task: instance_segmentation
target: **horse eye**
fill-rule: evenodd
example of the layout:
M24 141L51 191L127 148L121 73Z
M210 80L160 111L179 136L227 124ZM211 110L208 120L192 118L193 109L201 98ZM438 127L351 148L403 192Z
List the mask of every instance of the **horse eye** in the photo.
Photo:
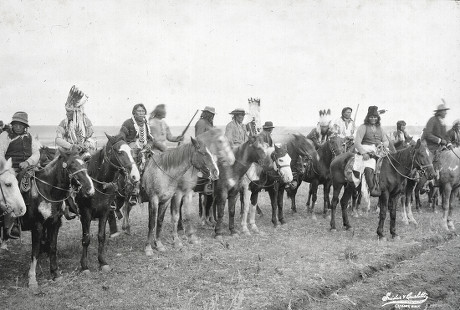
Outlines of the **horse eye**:
M11 187L12 185L12 183L5 183L6 187Z
M283 162L283 159L279 159L280 162Z

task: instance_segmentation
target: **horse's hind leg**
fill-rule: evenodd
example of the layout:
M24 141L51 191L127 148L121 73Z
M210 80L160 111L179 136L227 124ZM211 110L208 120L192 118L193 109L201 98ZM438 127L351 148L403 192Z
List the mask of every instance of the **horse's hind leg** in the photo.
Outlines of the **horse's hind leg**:
M148 206L149 213L148 230L147 242L145 248L145 252L147 256L152 256L153 252L152 245L155 245L156 237L156 231L155 233L157 220L158 206L158 198L155 194L154 196L150 196Z
M63 278L62 277L62 276L58 270L57 257L57 243L58 235L61 224L61 219L59 218L56 222L48 226L48 230L47 235L50 248L49 249L50 271L53 280L58 281Z
M351 197L354 190L354 186L352 184L348 184L346 188L345 189L340 202L341 206L342 214L343 225L346 230L350 229L352 227L350 223L349 222L347 208L349 202Z
M185 231L186 235L188 238L189 242L193 244L197 244L199 241L196 235L196 231L195 224L198 220L196 217L196 213L194 211L193 213L192 204L192 191L188 191L184 196L183 203Z
M285 224L286 222L284 218L283 208L284 206L284 200L283 202L284 196L284 184L280 184L278 183L273 186L276 188L274 188L276 196L276 200L278 208L278 218L281 224Z
M81 215L80 219L82 227L82 253L80 261L81 265L81 269L82 273L88 274L89 272L87 257L88 253L88 249L90 242L90 234L91 216L88 210L84 209Z
M377 233L380 241L385 239L383 231L384 229L384 224L386 216L388 205L388 195L386 192L382 192L380 197L379 198L379 204L380 208L379 213L379 221L377 231Z
M98 257L99 265L101 269L103 272L107 272L111 270L111 269L107 262L105 258L105 252L106 230L106 226L110 210L107 210L104 215L103 215L99 218L98 233Z
M342 191L343 184L338 183L334 183L333 186L333 197L331 203L331 210L330 229L332 231L336 231L335 215L336 211L336 207L339 201L339 196L341 189Z
M390 222L390 232L392 236L393 239L399 239L399 237L396 233L396 212L397 202L399 199L399 195L395 195L397 196L395 197L390 198L389 202Z
M162 243L161 241L161 237L162 227L164 219L165 214L168 207L171 203L171 199L167 200L169 201L159 203L158 212L157 222L156 227L156 247L158 251L162 252L166 251L166 249ZM182 202L182 199L178 200Z
M182 243L178 233L179 210L180 205L186 205L185 211L184 222L187 222L188 218L187 212L189 212L188 208L187 207L187 203L188 203L185 198L181 193L176 192L176 194L172 197L170 205L171 214L172 234L173 242L175 247L182 247ZM187 231L187 223L185 226L186 228L186 233Z
M122 228L125 232L126 234L130 235L131 233L130 226L130 222L129 218L131 210L133 206L132 205L128 203L124 203L124 205L122 208L123 217L122 220Z
M319 185L317 180L315 180L310 184L309 197L311 194L312 200L311 206L307 205L307 211L310 216L312 220L316 221L317 219L314 210L316 204L317 196L318 185Z

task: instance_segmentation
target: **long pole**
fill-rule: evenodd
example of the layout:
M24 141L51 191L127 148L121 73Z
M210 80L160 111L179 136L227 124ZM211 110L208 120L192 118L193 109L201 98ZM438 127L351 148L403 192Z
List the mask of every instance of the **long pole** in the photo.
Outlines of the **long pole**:
M353 121L356 125L356 120L357 114L359 107L359 103L356 108L354 117Z
M181 135L183 137L188 129L190 127L191 123L199 111L199 109L198 109L190 120L189 122L183 131ZM178 147L180 144L180 142L178 142Z

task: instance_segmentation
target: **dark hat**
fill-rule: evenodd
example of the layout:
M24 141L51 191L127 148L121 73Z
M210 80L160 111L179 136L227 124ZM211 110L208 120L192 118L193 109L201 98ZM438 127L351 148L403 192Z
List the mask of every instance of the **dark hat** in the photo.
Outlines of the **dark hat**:
M29 127L28 120L28 114L25 112L17 112L13 115L11 123L15 122L19 122Z
M398 121L397 122L397 127L404 126L406 126L406 122L404 120L400 120Z
M231 112L229 114L237 115L235 114L241 114L245 115L246 114L244 109L238 108L236 109L235 109Z
M445 110L449 110L450 108L449 109L445 103L441 103L443 104L440 104L436 107L438 108L433 111L436 112L443 111Z
M134 115L136 110L140 107L142 107L144 110L146 114L147 112L147 110L144 105L145 104L139 103L135 105L134 106L132 110L132 114Z
M378 108L377 106L369 106L368 110L367 117L374 116L379 117Z
M264 130L265 129L274 128L273 123L272 121L266 121L264 125L262 126Z
M206 106L202 111L204 112L205 111L209 112L213 114L215 114L215 109L214 107Z

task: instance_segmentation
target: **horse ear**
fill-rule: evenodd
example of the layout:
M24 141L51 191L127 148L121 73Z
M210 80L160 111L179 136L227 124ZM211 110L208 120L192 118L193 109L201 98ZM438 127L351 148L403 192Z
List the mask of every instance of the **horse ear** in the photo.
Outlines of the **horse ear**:
M200 144L198 140L193 138L194 137L191 137L191 141L195 148L199 149L200 148Z
M8 170L12 168L12 159L11 157L6 161L5 168L6 169Z
M422 140L418 139L416 144L416 148L419 148L421 145L421 141Z
M113 143L114 137L109 135L105 132L104 133L106 136L108 140L112 145Z

